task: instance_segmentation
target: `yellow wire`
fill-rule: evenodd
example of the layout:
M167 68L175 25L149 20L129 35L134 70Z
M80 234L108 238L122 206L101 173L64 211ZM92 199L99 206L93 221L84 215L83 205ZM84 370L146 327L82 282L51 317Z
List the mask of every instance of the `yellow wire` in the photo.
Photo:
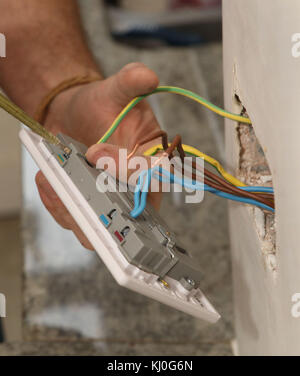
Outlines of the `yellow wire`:
M183 96L188 98L204 106L210 110L223 117L239 122L243 123L252 124L250 119L240 115L234 114L223 109L215 105L201 97L187 90L175 87L169 86L160 86L155 90L151 93L138 97L134 98L118 115L112 124L107 131L98 142L98 144L106 142L113 133L118 127L121 122L126 116L130 111L133 108L142 100L153 94L163 92L168 92Z
M204 159L207 162L216 168L219 172L227 181L236 186L245 187L246 185L226 171L218 161L211 157L205 154L193 147L188 145L182 145L184 150L184 151L188 153ZM162 145L160 144L155 146L154 146L147 150L144 154L146 156L150 156L154 155L158 152L156 151L164 150Z
M105 139L109 136L113 128L115 128L116 123L120 121L118 120L125 115L129 109L135 102L137 98L135 98L120 112L114 121L109 128L97 143L98 144L99 144L103 143Z
M197 102L207 108L219 115L226 118L239 122L250 124L252 124L251 118L247 118L243 116L227 112L227 111L216 107L208 102L199 99L187 93L181 92L180 93L176 92L177 95L185 96L185 97L189 98L194 101ZM173 87L167 86L160 86L160 88L171 88Z

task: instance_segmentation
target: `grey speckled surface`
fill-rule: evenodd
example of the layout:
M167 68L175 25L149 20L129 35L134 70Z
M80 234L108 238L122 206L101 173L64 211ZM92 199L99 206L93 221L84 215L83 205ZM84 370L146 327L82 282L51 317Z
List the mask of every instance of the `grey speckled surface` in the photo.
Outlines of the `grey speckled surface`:
M24 336L27 343L0 346L0 354L48 355L231 355L230 342L233 337L231 284L226 202L211 195L206 195L203 204L175 206L171 194L165 196L161 213L168 213L168 223L185 246L202 265L203 273L202 289L222 315L222 319L214 327L118 286L97 256L82 249L71 234L59 228L41 205L32 181L36 168L28 156L24 154L24 212L23 216L25 248L24 315ZM217 44L194 48L168 48L152 50L140 49L117 44L109 38L97 0L81 1L83 15L91 46L106 75L112 74L126 64L133 61L142 61L157 72L162 83L184 87L197 92L222 106L222 57L221 46ZM222 120L212 115L195 103L191 103L180 97L169 95L161 95L152 98L151 103L163 127L173 137L177 132L182 134L184 141L217 158L222 159Z
M210 356L215 355L230 356L231 352L227 344L215 343L217 344L204 343L180 345L176 344L168 345L159 343L145 344L125 342L115 342L103 341L93 342L89 341L83 342L78 341L70 342L53 342L40 342L21 344L14 344L0 345L0 354L3 356L54 356L58 355L65 356L149 356L182 356L186 355L195 356Z

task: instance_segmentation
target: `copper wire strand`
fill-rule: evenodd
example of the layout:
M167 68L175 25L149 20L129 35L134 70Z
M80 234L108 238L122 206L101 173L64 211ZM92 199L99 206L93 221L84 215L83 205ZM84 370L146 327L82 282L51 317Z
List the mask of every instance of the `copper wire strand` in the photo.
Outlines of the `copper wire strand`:
M136 153L139 148L149 142L153 141L158 138L161 137L162 139L162 144L164 148L164 149L168 147L168 136L166 132L162 130L158 130L153 134L149 136L148 136L144 139L136 144L131 152L128 154L127 159L129 159Z

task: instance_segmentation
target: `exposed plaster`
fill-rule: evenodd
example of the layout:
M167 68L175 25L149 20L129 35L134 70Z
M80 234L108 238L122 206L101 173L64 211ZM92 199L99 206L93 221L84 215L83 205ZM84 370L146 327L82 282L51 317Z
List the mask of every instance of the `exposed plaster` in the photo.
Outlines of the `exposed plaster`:
M236 129L239 149L238 178L246 184L249 185L262 186L272 186L272 175L266 158L263 150L256 136L252 125L244 124L239 123ZM276 226L275 215L272 213L266 212L256 207L251 208L255 225L261 246L261 250L264 261L265 268L270 271L275 279L277 270L276 247ZM241 114L247 115L245 108L241 104ZM238 103L240 99L236 96Z

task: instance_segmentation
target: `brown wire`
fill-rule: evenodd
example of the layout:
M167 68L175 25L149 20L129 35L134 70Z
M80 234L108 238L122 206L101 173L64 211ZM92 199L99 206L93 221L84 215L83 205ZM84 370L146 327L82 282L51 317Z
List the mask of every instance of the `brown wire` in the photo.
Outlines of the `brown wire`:
M270 197L266 198L258 193L256 194L242 190L226 181L215 174L204 168L204 183L216 189L223 190L221 191L225 192L248 198L253 199L271 207L274 208L274 203L269 199L273 199L271 194ZM174 143L176 143L179 154L182 162L184 161L185 155L184 148L183 150L181 136L177 135L174 139ZM194 169L197 169L197 166L195 162L191 162ZM213 181L217 182L223 188L217 188L217 185ZM193 179L195 179L197 175L193 174ZM183 172L184 174L184 169Z
M200 179L200 181L206 184L211 187L220 191L242 197L253 199L266 205L274 208L274 195L267 193L253 193L242 190L223 179L212 172L205 168L204 169L204 179ZM169 159L173 158L173 154L176 149L183 164L186 155L182 145L182 139L180 135L176 135L173 140L169 147L167 133L163 131L159 131L154 134L144 139L135 146L134 151L139 147L143 145L148 142L152 141L159 137L162 137L162 142L163 148L167 155ZM195 162L192 162L192 166L194 170L199 170L199 169ZM195 173L192 173L192 180L199 180ZM184 175L184 168L182 168L182 172ZM172 165L173 169L176 166Z
M173 156L173 152L175 151L176 148L178 151L178 146L181 142L181 137L180 135L176 135L173 140L171 144L165 151L168 155L168 156L170 160Z
M176 135L172 143L169 148L165 151L168 155L170 159L175 149L177 149L178 150L182 163L184 163L185 153L182 146L181 136L180 135ZM201 178L201 182L207 184L216 189L221 190L228 193L232 193L231 189L227 187L223 187L222 184L216 183L210 180L205 176L203 181ZM197 177L195 173L192 173L192 179L197 181ZM184 174L184 166L182 169L182 173ZM204 168L204 174L205 172L206 168L205 170ZM195 166L192 167L195 169ZM244 193L244 191L241 192Z
M226 181L222 179L213 173L206 169L205 174L212 179L218 182L224 186L230 189L236 194L241 195L243 192L243 196L246 197L250 198L265 204L274 208L274 203L262 197L258 194L256 194L239 189L239 188L232 185Z
M238 196L253 199L271 207L274 207L274 203L263 197L258 194L254 194L250 192L247 192L236 187L227 182L213 173L208 170L204 168L204 183L214 188L222 191L228 193L238 195ZM168 155L169 159L172 158L173 152L177 149L179 153L182 162L184 162L185 154L182 144L181 135L176 135L171 144L166 150L164 146L165 151ZM194 169L198 169L194 161L192 165ZM196 180L196 175L192 174L193 179Z

